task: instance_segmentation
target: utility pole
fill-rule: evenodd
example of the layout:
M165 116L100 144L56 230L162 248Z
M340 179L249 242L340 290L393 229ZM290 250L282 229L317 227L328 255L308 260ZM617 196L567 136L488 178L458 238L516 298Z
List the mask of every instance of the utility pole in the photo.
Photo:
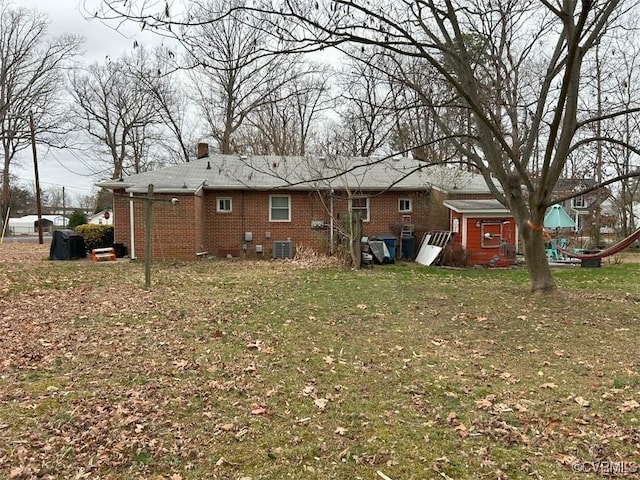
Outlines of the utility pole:
M43 243L42 214L41 197L39 179L37 156L35 137L35 131L32 111L29 111L29 121L31 141L34 165L35 184L38 224L38 230L39 244L42 245Z
M62 190L62 201L63 207L62 205L63 226L65 227L67 226L66 211L65 189L65 188L63 185Z

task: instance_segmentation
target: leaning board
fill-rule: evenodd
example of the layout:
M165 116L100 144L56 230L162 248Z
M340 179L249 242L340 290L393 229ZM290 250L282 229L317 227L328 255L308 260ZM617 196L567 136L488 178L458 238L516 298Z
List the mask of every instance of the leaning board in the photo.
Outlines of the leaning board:
M431 245L426 244L424 241L418 253L415 261L420 264L428 266L432 264L438 257L442 251L442 247Z

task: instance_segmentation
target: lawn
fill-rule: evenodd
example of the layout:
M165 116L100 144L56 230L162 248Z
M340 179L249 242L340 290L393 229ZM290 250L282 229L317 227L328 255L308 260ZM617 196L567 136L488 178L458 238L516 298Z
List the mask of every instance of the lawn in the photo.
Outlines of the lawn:
M0 245L0 478L219 479L578 479L602 478L610 469L622 478L640 478L640 263L608 264L599 269L566 268L553 271L560 290L551 296L529 295L526 270L451 270L399 264L355 272L297 262L202 261L190 264L154 264L152 290L144 290L144 268L140 262L48 262L45 247Z

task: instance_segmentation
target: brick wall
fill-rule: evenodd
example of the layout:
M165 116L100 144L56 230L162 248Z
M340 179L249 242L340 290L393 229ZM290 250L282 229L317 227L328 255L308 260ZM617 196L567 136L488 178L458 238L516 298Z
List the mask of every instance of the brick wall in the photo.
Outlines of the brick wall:
M152 257L153 261L166 260L192 260L196 258L195 253L200 250L197 247L196 197L192 195L175 195L155 194L154 198L152 216ZM137 199L133 201L133 213L134 245L131 241L130 198L125 191L115 191L114 196L114 215L115 219L114 238L115 243L122 243L127 247L129 255L133 255L137 258L145 258L145 235L146 201ZM178 205L173 205L169 202L174 196L179 199Z
M196 253L203 252L223 257L228 255L271 258L273 241L292 239L295 247L303 246L326 252L329 243L330 231L329 199L324 199L316 192L283 191L215 191L201 190L198 194L179 195L179 205L173 206L168 201L173 195L156 194L155 199L166 199L168 202L153 202L153 260L193 260L197 258ZM419 242L427 230L447 230L449 226L449 210L441 203L448 198L455 198L433 189L427 192L390 192L369 194L370 221L363 223L363 234L369 236L385 233L398 234L399 225L407 221L415 225L415 235ZM114 192L115 242L124 244L131 253L129 206L130 201L127 193L122 190ZM135 200L134 205L135 257L144 257L145 201ZM289 195L291 222L269 221L270 195ZM345 194L334 199L334 213L337 224L339 215L348 211L348 200ZM230 199L232 211L224 212L218 211L218 199ZM399 212L399 202L401 198L411 200L412 212ZM312 228L312 222L325 222L327 227L322 229ZM249 241L245 240L245 232L250 232L252 237ZM464 198L492 198L485 196L463 197ZM259 245L264 249L262 253L256 252Z
M230 255L235 256L245 255L251 257L271 257L273 242L291 239L295 247L304 246L316 249L322 249L327 245L328 229L313 229L311 225L313 220L329 223L329 216L317 195L312 192L280 191L276 192L238 191L206 191L203 204L205 240L206 250L213 254L220 256ZM288 196L290 200L290 222L270 221L270 195ZM220 212L217 207L219 199L231 199L231 212ZM256 253L256 246L262 246L263 253ZM251 233L251 240L245 240L245 233Z

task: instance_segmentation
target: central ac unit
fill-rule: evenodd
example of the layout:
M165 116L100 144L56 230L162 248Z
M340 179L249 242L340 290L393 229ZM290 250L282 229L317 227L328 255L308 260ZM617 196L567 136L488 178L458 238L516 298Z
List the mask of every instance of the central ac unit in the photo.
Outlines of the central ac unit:
M272 254L273 258L279 259L286 258L293 258L293 244L291 240L284 241L274 241L273 244Z

